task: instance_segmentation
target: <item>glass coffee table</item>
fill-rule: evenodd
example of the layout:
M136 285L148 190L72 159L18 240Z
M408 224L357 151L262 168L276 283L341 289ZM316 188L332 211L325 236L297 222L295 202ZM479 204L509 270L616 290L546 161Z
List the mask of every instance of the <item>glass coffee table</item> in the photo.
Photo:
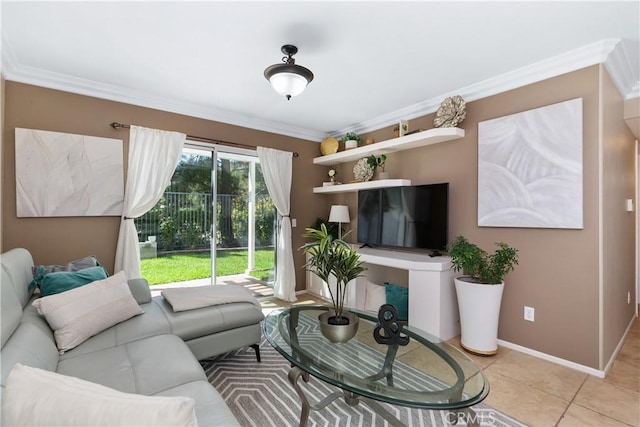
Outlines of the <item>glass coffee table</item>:
M400 343L379 344L374 337L374 330L379 324L378 331L384 328L384 318L354 310L348 310L359 316L358 334L345 343L335 344L324 337L321 332L318 319L319 315L330 309L324 306L298 306L275 310L267 315L263 323L263 333L270 344L292 364L288 377L302 402L300 426L306 426L310 410L320 410L341 396L349 406L354 406L361 402L369 407L393 426L404 425L378 402L423 409L444 410L460 413L474 425L477 418L470 407L482 401L489 393L489 385L480 368L455 347L418 329L401 325ZM312 406L298 383L300 376L307 383L310 375L339 389ZM394 336L387 334L385 329L381 335Z

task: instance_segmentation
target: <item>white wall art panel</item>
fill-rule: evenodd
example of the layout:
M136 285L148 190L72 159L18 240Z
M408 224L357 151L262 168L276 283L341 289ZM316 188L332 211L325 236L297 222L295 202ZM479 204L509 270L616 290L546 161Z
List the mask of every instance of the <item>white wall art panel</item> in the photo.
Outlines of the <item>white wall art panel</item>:
M583 189L582 166L583 146L582 123L582 97L564 102L478 123L478 226L502 227L562 228L583 229Z
M123 145L122 140L27 129L15 128L15 137L17 217L93 216L121 216L124 193L123 176Z

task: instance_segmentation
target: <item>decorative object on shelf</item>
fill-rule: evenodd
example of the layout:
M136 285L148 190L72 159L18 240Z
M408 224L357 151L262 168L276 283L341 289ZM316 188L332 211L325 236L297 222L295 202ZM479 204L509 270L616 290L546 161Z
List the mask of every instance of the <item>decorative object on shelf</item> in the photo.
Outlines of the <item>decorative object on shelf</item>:
M454 279L460 315L461 339L461 344L464 349L472 353L483 355L493 355L497 353L498 346L497 337L501 300L504 285L504 276L515 268L518 263L518 251L502 242L497 243L498 247L494 254L489 254L462 236L458 236L449 244L448 251L454 271L462 271L464 275Z
M281 50L286 56L282 58L282 64L275 64L270 66L265 69L264 74L265 78L269 81L275 91L284 96L289 100L294 96L301 94L309 83L313 80L314 76L312 72L308 69L299 65L296 65L293 56L298 52L298 48L293 45L282 45Z
M410 339L408 335L403 335L402 332L403 327L409 323L405 320L400 320L396 308L390 304L384 304L379 308L378 315L379 322L376 325L373 332L374 339L378 344L389 345L396 345L405 346L409 344ZM381 330L385 330L382 335Z
M371 137L367 137L365 141L365 145L370 145L374 143L375 143L375 139Z
M328 172L328 177L330 178L330 182L333 183L335 182L335 176L337 175L337 171L333 168L330 168Z
M357 148L360 141L360 136L355 133L351 132L348 132L341 140L345 145L345 150L351 149L353 148Z
M455 127L463 121L466 117L466 104L462 97L458 95L446 98L441 104L436 113L436 116L434 120L434 127Z
M339 148L339 143L337 139L332 137L326 137L320 144L320 150L322 155L325 156L323 155L333 154L337 152Z
M307 228L304 237L314 240L301 248L308 257L305 267L311 272L320 278L328 287L333 305L333 313L329 312L326 316L320 315L319 318L322 334L332 342L345 342L352 338L357 332L358 326L357 316L352 316L344 311L344 302L348 283L360 276L366 270L357 251L341 239L335 239L329 234L325 225L321 224L320 229ZM335 283L335 293L329 283Z
M380 156L370 155L367 159L367 164L375 171L378 166L382 170L379 174L379 179L389 179L389 174L385 170L385 163L387 158L385 154L381 154Z
M409 124L408 120L400 120L399 124L395 127L394 126L393 133L395 138L403 136L408 134Z
M584 228L583 206L583 98L579 98L481 122L478 125L478 227L518 227L580 229ZM511 159L524 159L517 162Z
M342 228L341 223L350 223L350 218L348 208L348 206L344 205L332 205L330 212L329 218L329 222L334 223L338 223L339 239L342 239Z
M409 123L408 120L400 120L398 127L399 129L399 135L400 137L406 135L408 132L409 127Z
M368 158L361 158L354 166L353 171L355 180L359 182L364 182L368 181L372 179L374 174L374 170L368 163Z

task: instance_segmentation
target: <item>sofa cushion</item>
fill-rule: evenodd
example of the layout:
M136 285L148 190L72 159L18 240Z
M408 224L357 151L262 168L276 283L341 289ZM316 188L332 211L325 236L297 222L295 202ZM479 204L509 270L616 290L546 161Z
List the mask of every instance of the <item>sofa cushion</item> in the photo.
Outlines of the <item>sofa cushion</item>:
M167 334L144 339L95 352L64 359L59 362L57 371L62 374L74 376L125 392L152 395L189 382L207 379L200 365L184 342L176 336Z
M28 322L22 321L11 337L2 348L0 368L2 373L1 378L3 387L12 368L17 363L48 370L55 371L58 364L59 358L52 331L49 328L44 319L32 310L31 312L37 316L30 316Z
M21 307L25 307L31 298L32 293L27 286L32 279L31 267L33 266L33 259L31 255L26 249L20 248L16 248L3 253L0 257L0 261L2 265L2 270L1 285L12 285L20 302Z
M50 296L83 286L98 280L106 279L108 275L106 271L103 267L98 266L88 268L78 271L61 271L45 274L40 270L34 280L30 283L29 287L38 287L42 296Z
M386 291L385 287L369 281L367 279L366 286L366 292L364 306L364 310L368 311L372 311L377 313L382 305L386 304Z
M142 313L143 311L132 296L123 271L119 273L107 279L96 281L88 285L70 290L63 293L40 298L33 302L39 313L43 315L53 330L58 349L63 352L75 347L90 337L116 324Z
M186 341L196 338L249 325L255 325L260 323L264 318L262 311L254 305L250 303L240 303L226 304L179 312L174 312L170 304L160 296L152 297L152 303L161 309L162 316L166 318L170 326L170 331Z
M409 288L385 282L386 303L392 305L396 308L398 317L399 319L406 320L408 319L408 289Z
M2 409L2 425L35 425L124 426L136 425L143 426L196 426L195 402L193 398L179 396L173 397L162 396L152 397L120 392L110 388L76 378L17 364L10 373L3 396Z
M4 346L7 341L19 325L22 317L22 306L13 286L9 283L10 279L3 272L2 277L2 286L0 290L0 309L2 313L2 319L0 323L1 331L1 346Z
M76 260L70 262L64 266L60 265L48 265L32 266L32 273L34 279L37 275L40 270L44 275L54 272L67 271L71 272L80 270L101 265L95 256L92 255Z

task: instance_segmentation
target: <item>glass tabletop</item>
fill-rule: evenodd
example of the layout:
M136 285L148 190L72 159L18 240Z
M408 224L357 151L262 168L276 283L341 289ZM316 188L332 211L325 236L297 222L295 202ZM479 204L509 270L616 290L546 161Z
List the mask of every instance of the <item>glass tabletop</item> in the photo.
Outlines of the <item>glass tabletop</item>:
M480 368L457 348L416 328L404 326L402 334L409 337L409 344L392 349L390 345L378 344L374 338L374 329L378 323L378 318L370 314L351 309L359 318L357 335L345 343L334 344L322 335L318 319L319 315L329 310L327 306L300 306L279 309L268 314L263 323L263 332L269 343L293 365L313 376L347 391L379 401L405 406L429 409L457 409L471 406L483 400L489 392L489 385Z

